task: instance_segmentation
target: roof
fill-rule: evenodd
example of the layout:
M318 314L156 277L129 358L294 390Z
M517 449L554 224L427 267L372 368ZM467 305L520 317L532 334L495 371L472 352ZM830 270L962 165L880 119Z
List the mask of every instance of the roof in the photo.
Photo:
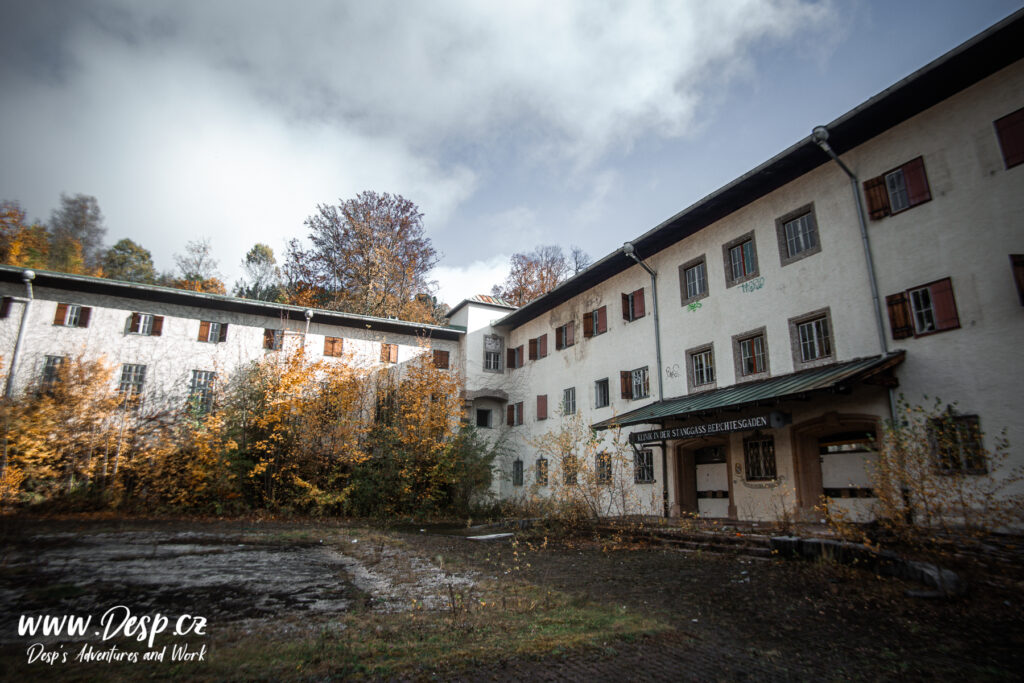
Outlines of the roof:
M883 372L903 362L905 355L904 350L886 355L858 359L752 382L741 383L718 389L652 403L619 416L595 424L594 429L642 424L662 423L667 419L682 419L717 409L742 407L779 399L799 397L812 392L845 387Z
M446 317L450 318L460 309L466 305L471 304L482 304L498 308L513 309L517 308L514 304L500 297L482 294L478 294L463 300L458 304L446 313Z
M838 155L858 146L1024 57L1024 12L1023 8L826 125L830 134L829 143ZM638 257L646 258L682 240L831 160L808 136L774 157L658 225L632 241ZM543 296L528 303L496 323L515 328L539 316L598 284L636 265L634 261L617 249ZM808 122L809 131L816 122Z
M303 307L208 293L202 293L154 285L127 282L96 277L37 270L32 269L35 273L34 286L112 296L220 311L304 320L305 310L313 310L311 322L363 329L374 331L413 335L445 340L459 340L464 334L464 329L355 314L339 311ZM22 284L22 275L28 268L0 266L0 282Z

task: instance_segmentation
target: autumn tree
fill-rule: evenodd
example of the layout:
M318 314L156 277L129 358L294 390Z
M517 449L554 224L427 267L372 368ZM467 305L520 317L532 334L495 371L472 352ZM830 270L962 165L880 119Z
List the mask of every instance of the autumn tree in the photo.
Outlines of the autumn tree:
M103 215L94 196L79 194L69 196L62 193L60 198L61 206L52 212L49 225L50 239L49 268L60 272L77 273L96 271L102 257L102 244L106 231Z
M47 268L49 257L49 235L45 227L38 223L26 223L26 214L16 202L6 201L0 204L0 260L3 264L29 268Z
M105 252L102 261L102 266L105 277L112 279L138 283L151 284L156 281L156 273L150 251L145 249L130 239L124 238L119 241L112 247Z
M236 282L234 290L235 296L266 301L279 301L282 296L282 275L272 249L267 244L257 243L250 249L242 263L244 277Z
M407 320L432 322L430 313L415 295L432 292L434 284L426 278L439 258L425 232L422 215L415 204L402 196L368 191L336 205L319 205L315 214L306 220L311 248L306 249L295 239L289 245L285 273L289 302L382 317L394 316Z
M185 254L175 254L174 258L178 271L178 277L170 283L170 286L191 291L221 294L226 294L226 288L217 271L217 262L212 256L209 238L202 239L189 241L186 245Z
M492 294L500 297L519 307L552 290L569 277L579 272L589 264L589 257L578 247L573 247L570 261L558 245L543 245L536 247L533 251L516 253L511 257L510 272L504 282L492 288Z

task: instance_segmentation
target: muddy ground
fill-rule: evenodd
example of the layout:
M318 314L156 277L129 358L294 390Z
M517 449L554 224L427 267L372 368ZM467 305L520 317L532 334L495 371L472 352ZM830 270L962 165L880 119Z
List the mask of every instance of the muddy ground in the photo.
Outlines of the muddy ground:
M282 638L332 627L344 615L420 610L445 612L456 590L462 601L491 594L503 581L524 582L583 601L641 612L666 625L656 634L515 656L497 650L481 660L434 663L399 677L481 680L662 680L865 679L1018 680L1024 667L1024 593L1016 580L982 575L969 577L968 593L954 598L908 597L919 586L828 563L756 558L620 544L590 538L546 539L541 535L483 542L406 530L390 531L323 522L47 521L3 519L0 587L0 678L25 671L27 637L18 633L18 617L24 614L99 614L115 605L125 605L135 614L204 615L212 638L227 632L244 640L246 633L273 633ZM60 638L34 637L52 649L60 646ZM28 670L46 675L46 667Z

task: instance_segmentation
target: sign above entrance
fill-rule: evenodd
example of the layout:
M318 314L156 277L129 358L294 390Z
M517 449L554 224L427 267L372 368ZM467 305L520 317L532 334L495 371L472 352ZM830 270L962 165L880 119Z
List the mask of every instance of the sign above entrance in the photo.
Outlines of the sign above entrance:
M769 415L760 416L695 425L661 430L634 432L629 435L629 442L633 444L646 443L657 441L690 438L739 431L744 431L775 426Z

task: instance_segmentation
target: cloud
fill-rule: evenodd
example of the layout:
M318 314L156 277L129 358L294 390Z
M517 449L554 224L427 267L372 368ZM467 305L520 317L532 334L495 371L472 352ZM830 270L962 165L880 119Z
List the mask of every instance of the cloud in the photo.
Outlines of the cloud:
M464 299L477 294L490 294L492 286L502 283L509 272L509 255L502 254L483 260L476 261L463 265L444 265L436 267L430 277L438 282L437 299L453 307Z

